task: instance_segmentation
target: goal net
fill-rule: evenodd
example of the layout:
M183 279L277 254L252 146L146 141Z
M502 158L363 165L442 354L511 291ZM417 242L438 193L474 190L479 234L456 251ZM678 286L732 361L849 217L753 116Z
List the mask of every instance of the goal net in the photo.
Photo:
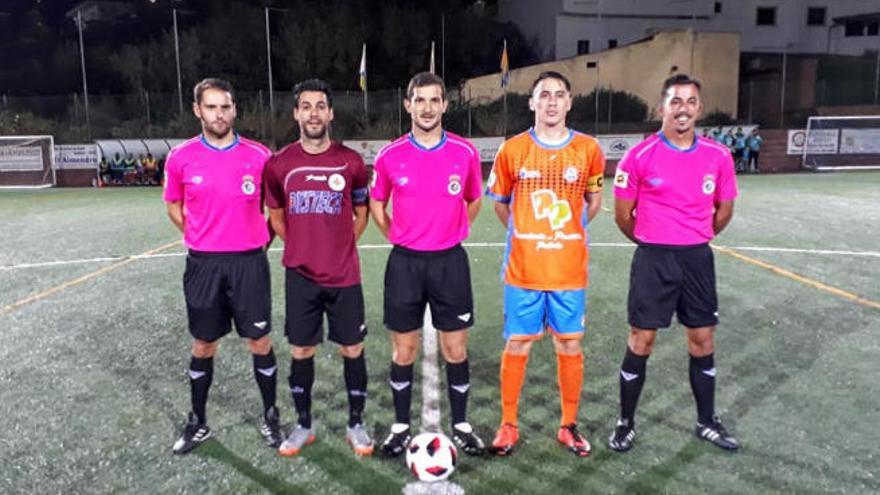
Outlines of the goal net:
M837 116L833 117L817 116L808 119L804 145L802 163L805 168L819 171L842 170L857 170L880 169L880 116Z
M54 141L52 136L0 136L0 187L50 187L56 184L54 157Z

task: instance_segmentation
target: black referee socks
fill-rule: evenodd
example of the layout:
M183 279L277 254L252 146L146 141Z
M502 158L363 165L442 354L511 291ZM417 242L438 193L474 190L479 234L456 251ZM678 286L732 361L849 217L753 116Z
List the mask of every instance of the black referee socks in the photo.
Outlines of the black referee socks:
M632 425L634 422L634 416L637 405L646 377L646 364L649 356L637 355L627 346L626 352L620 370L620 391L621 419L628 420Z
M199 419L200 424L206 424L206 405L208 394L213 378L213 357L205 358L198 358L191 356L189 373L191 392L192 411Z
M466 416L469 386L469 363L466 358L463 362L457 363L452 363L446 362L446 369L448 392L452 421L452 425L460 423L466 422Z
M277 363L274 350L270 348L269 353L265 355L253 355L253 360L254 376L259 388L263 402L264 414L272 407L276 405L277 371Z
M690 356L689 372L690 382L696 404L698 417L698 422L703 425L713 425L714 416L715 377L716 373L714 362L714 354L701 357Z
M410 412L412 396L412 386L414 371L414 365L398 365L392 361L391 367L389 384L391 385L395 412L395 423L410 424Z

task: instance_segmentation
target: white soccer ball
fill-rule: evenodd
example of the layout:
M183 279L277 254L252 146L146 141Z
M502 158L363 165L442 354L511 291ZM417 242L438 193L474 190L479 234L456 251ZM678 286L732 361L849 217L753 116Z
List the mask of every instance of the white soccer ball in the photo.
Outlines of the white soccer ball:
M428 482L445 480L452 474L457 463L457 451L450 439L443 434L426 432L415 436L411 441L406 452L406 464L409 469L419 480Z

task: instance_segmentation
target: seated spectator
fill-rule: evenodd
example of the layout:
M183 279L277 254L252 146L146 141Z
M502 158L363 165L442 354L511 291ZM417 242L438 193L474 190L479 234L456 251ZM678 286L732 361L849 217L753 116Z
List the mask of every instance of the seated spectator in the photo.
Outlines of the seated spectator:
M158 170L157 165L158 165L156 159L149 152L143 160L144 179L144 183L150 185L158 184L157 175Z
M137 175L135 160L132 154L128 153L124 161L124 183L126 186L135 183Z
M122 185L124 179L125 165L123 159L117 151L114 156L110 163L111 183L115 185Z
M101 182L102 187L111 183L111 174L110 165L106 157L102 157L99 164L99 175Z

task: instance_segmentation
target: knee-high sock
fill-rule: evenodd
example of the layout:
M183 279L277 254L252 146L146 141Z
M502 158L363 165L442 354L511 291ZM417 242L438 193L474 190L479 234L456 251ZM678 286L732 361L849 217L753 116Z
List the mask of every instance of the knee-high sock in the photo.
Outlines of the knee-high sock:
M561 424L566 425L577 422L577 414L582 387L584 363L583 352L573 355L569 355L557 353L557 369L558 383L560 391L561 413Z
M298 415L298 424L306 428L311 428L311 394L314 381L314 356L309 358L300 360L296 359L291 360L290 374L288 379L293 402Z
M453 425L466 421L467 406L469 387L469 363L466 358L463 362L457 363L446 363L447 382L452 421Z
M192 355L191 359L189 373L190 381L192 410L199 419L200 423L206 423L206 405L208 394L213 378L213 357L205 358L197 358Z
M270 348L269 352L265 355L253 355L253 360L254 376L259 388L264 408L264 413L276 404L277 374L277 363L274 350Z
M413 364L407 365L399 365L392 362L391 367L389 384L391 385L395 412L395 423L410 424L410 412L412 397L412 387L414 368Z
M366 401L368 377L364 351L359 356L355 358L344 357L344 377L348 395L349 411L348 425L352 427L362 422L362 417Z
M715 377L716 373L713 353L706 356L700 357L690 356L689 372L690 382L697 408L698 420L701 424L706 425L711 424L714 419L714 413Z
M502 408L502 423L518 425L518 403L526 372L526 367L528 360L528 355L524 354L512 354L505 351L502 355L500 371L501 396Z
M620 369L620 395L621 419L628 420L632 425L634 420L634 416L638 402L646 377L646 364L649 356L645 355L636 355L628 346Z

